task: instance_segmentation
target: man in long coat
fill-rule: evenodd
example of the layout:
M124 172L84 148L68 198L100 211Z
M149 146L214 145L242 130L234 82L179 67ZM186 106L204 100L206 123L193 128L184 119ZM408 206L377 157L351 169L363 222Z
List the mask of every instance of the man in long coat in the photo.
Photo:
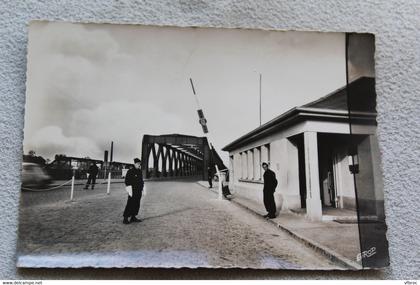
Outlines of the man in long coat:
M96 177L98 173L99 170L95 163L92 163L89 168L88 171L89 174L87 182L84 188L86 191L91 183L91 188L93 191L96 181Z
M270 171L268 164L264 162L262 166L264 170L265 171L263 176L264 180L263 197L264 204L266 209L268 213L263 217L267 218L272 219L276 217L276 206L274 197L274 193L278 183L275 174L271 169Z
M132 196L128 195L127 203L123 214L124 218L123 223L128 224L131 222L141 222L141 220L135 217L138 215L140 208L140 202L144 185L141 168L141 163L140 159L136 158L134 160L134 167L127 171L125 179L125 186L132 186Z
M208 166L208 178L209 188L212 188L213 186L212 182L213 180L213 170L211 166Z

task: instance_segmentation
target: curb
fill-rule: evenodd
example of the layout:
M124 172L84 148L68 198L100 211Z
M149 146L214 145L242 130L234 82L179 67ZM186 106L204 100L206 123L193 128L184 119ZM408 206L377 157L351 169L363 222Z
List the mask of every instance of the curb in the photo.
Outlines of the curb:
M325 256L332 261L338 263L343 266L347 269L356 270L360 270L364 268L357 263L353 261L322 245L317 242L304 237L282 225L272 220L262 219L274 225L278 228L282 230L297 240L308 246L317 252ZM253 214L261 218L261 216L249 207L244 205L237 201L236 202L234 198L229 201L247 210ZM197 184L208 190L216 192L212 190L197 182Z
M340 264L347 269L358 270L364 269L359 264L355 262L350 260L334 251L322 245L317 242L304 237L282 225L272 220L268 220L264 219L266 221L274 225L280 229L284 231L297 240L312 248L317 252L321 253L332 261ZM260 215L250 208L233 199L230 201L237 205L249 211L260 218Z

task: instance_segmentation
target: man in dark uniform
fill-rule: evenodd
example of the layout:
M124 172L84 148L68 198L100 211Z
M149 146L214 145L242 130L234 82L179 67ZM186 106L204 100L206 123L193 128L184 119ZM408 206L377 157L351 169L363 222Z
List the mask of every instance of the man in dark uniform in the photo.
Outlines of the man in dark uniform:
M263 217L267 218L272 219L276 217L276 206L274 196L275 189L277 186L277 180L274 172L268 168L268 164L264 162L262 166L264 170L265 171L263 176L264 180L263 196L264 200L264 204L266 209L268 213Z
M141 220L136 218L136 215L138 215L140 208L140 202L144 185L141 168L141 163L140 159L136 158L134 160L134 167L127 171L125 179L125 186L131 186L132 190L132 196L128 195L127 203L123 214L124 218L123 223L128 224L131 222L141 222ZM128 219L130 216L130 220Z
M98 173L99 170L95 163L92 163L89 168L88 171L89 174L87 182L84 188L86 191L91 183L91 188L93 191L96 181L96 177Z
M213 171L211 166L208 166L208 178L209 188L212 188L213 187L212 183L213 177Z

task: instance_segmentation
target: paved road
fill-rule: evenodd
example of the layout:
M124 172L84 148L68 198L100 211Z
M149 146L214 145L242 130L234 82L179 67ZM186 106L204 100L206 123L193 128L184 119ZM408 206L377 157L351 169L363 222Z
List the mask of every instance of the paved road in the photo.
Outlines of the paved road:
M217 200L217 195L194 182L184 181L175 182L147 182L147 194L142 200L140 216L144 222L126 225L122 224L122 213L127 198L122 184L114 184L110 195L106 195L105 185L99 186L94 191L77 189L75 193L76 202L68 202L68 191L62 191L61 198L59 192L43 195L42 201L36 198L34 193L22 193L22 201L25 206L21 208L20 217L18 256L18 265L25 267L210 267L273 268L339 268L335 264L294 239L261 218L230 202ZM32 203L24 200L37 201Z

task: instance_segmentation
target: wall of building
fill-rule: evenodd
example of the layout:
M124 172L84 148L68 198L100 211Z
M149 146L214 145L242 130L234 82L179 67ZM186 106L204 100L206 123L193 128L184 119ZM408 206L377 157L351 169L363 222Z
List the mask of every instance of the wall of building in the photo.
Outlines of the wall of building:
M374 182L379 183L378 172L377 170L374 170L376 162L375 163L373 159L374 155L371 151L375 144L374 142L375 140L374 136L366 136L359 142L358 146L359 168L359 172L356 176L356 183L359 207L364 214L369 215L376 215L378 211L378 205L383 204L383 195L380 188L381 184L378 185Z

